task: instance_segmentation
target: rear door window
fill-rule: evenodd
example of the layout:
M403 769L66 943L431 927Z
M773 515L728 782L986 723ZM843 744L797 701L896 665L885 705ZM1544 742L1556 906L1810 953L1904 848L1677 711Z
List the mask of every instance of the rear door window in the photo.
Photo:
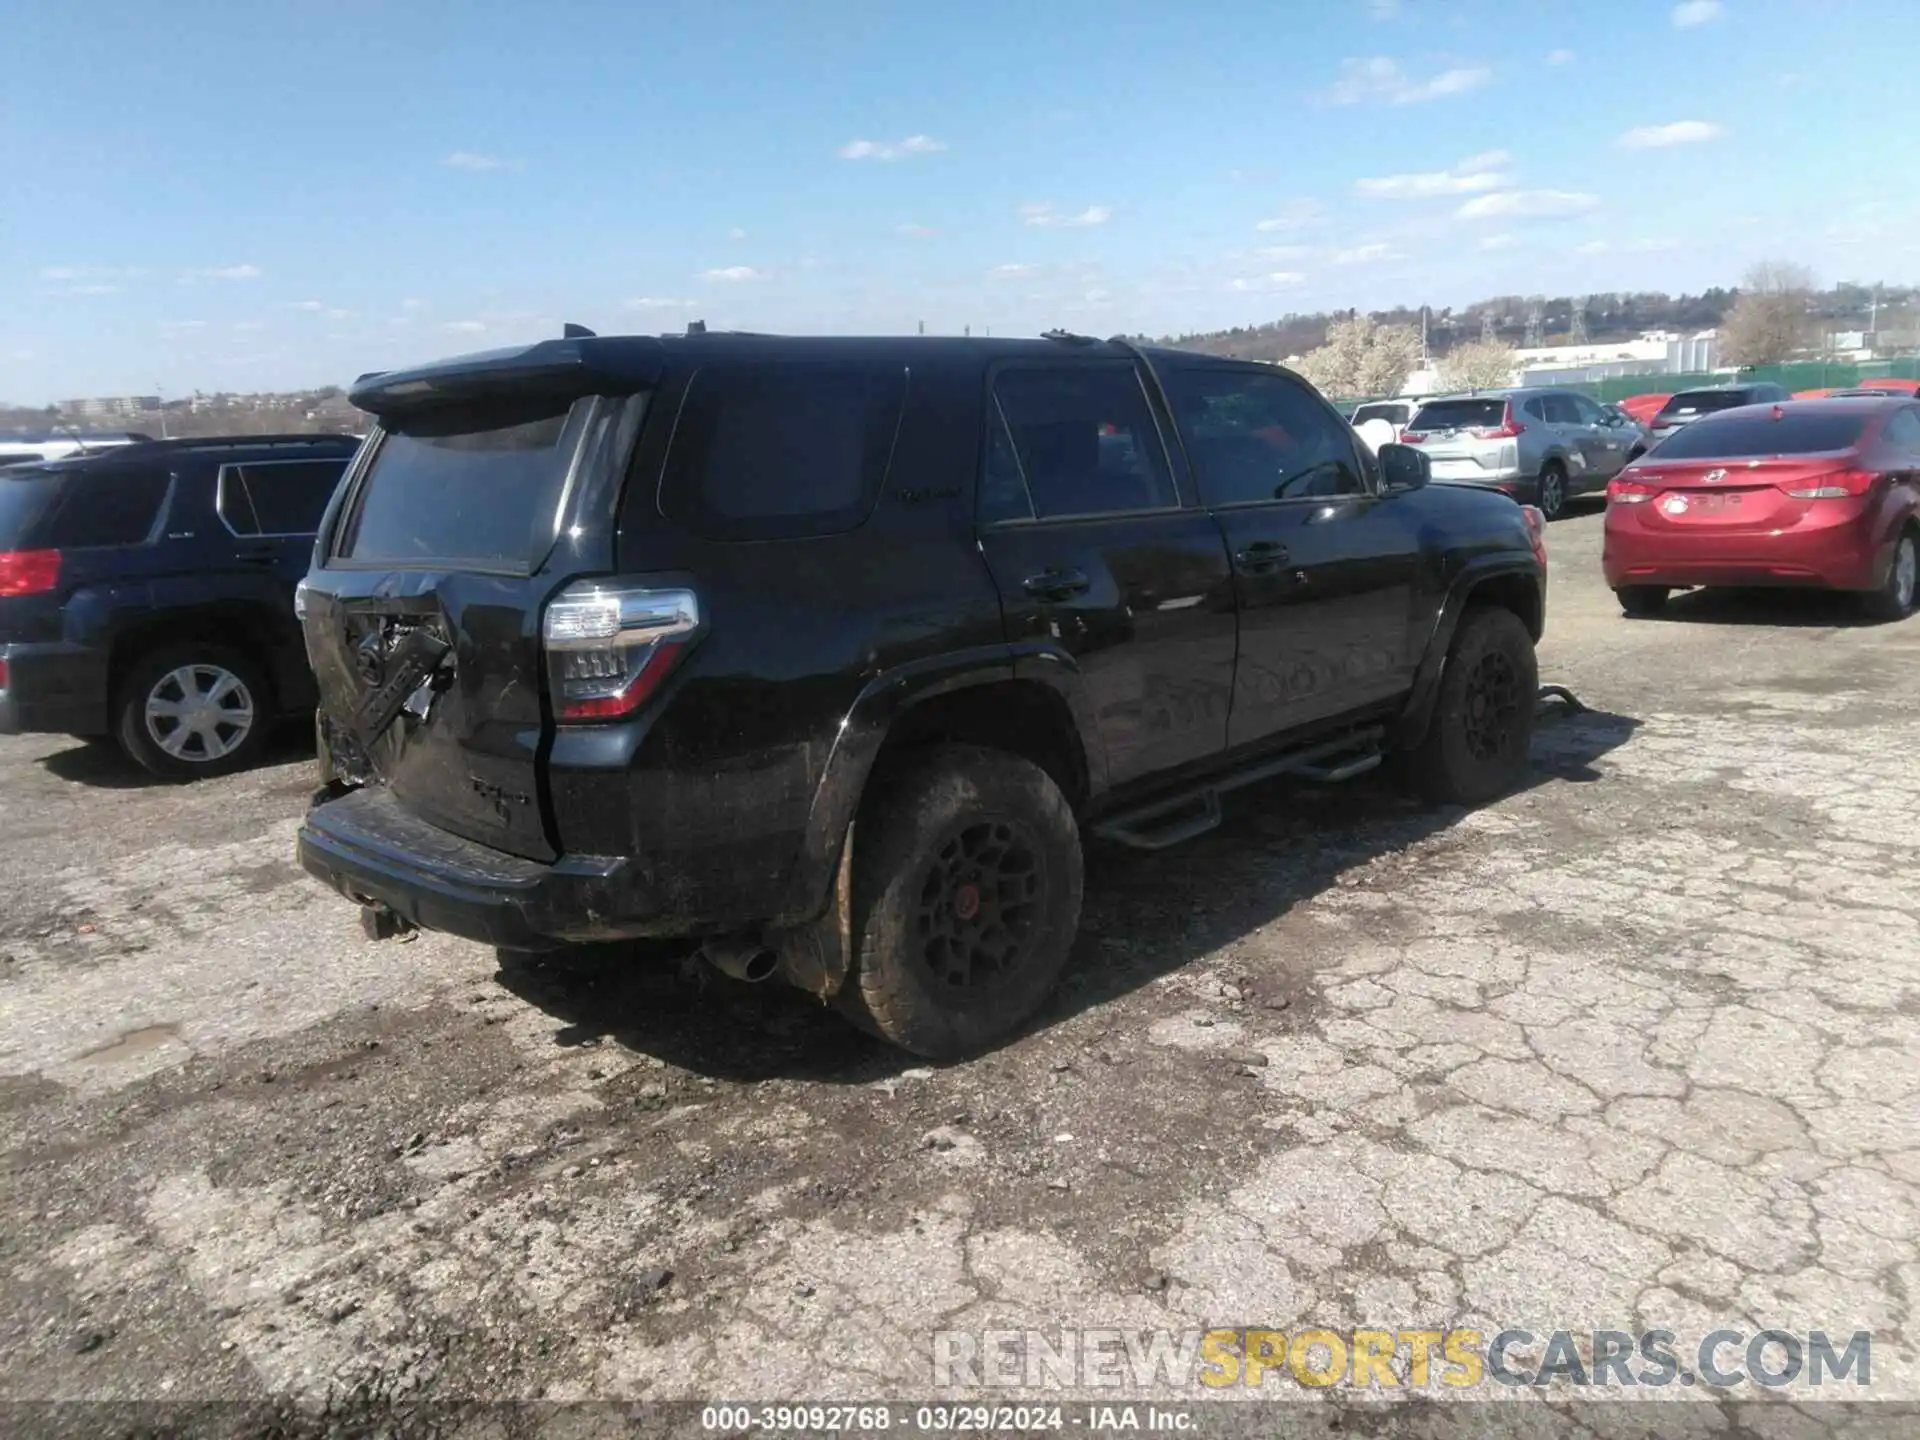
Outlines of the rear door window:
M1134 367L1127 363L1011 366L994 376L985 476L981 488L982 519L1090 516L1177 507L1179 503L1161 437Z
M1660 443L1653 458L1657 460L1744 458L1835 452L1849 449L1858 442L1871 415L1831 411L1787 412L1775 420L1770 413L1703 419L1681 429Z
M335 552L355 563L403 565L442 562L516 573L531 573L550 550L563 487L591 405L544 398L435 409L386 420Z
M344 470L345 460L323 461L275 461L222 467L218 498L221 516L236 534L244 536L310 536L316 533L323 513Z
M139 544L151 537L170 486L167 471L142 466L138 468L73 470L12 470L0 479L0 548L75 549Z
M707 366L695 374L682 404L662 480L661 511L712 540L747 540L798 538L847 532L863 524L874 507L889 465L907 389L908 373L899 364L738 364Z

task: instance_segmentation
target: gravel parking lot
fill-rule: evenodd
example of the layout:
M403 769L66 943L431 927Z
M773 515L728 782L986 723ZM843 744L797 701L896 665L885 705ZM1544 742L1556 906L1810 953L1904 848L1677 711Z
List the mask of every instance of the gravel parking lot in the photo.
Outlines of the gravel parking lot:
M527 1398L927 1397L934 1331L1379 1327L1873 1332L1871 1396L1920 1401L1920 884L1920 623L1864 628L1836 597L1685 597L1661 621L1624 621L1598 578L1599 517L1588 511L1556 525L1543 678L1569 684L1591 709L1541 729L1532 787L1479 814L1421 812L1378 785L1243 793L1223 830L1161 858L1099 853L1090 863L1086 924L1067 988L1032 1034L976 1062L930 1071L860 1038L798 996L616 955L504 971L491 950L442 937L369 945L352 911L291 863L311 756L186 790L148 785L110 752L50 738L0 739L0 1317L5 1399L206 1399L343 1392ZM1272 1398L1325 1398L1289 1383Z

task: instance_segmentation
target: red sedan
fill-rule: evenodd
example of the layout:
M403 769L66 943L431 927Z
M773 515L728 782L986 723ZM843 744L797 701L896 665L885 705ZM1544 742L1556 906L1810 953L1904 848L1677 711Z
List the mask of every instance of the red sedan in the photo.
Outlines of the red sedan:
M1629 616L1659 612L1672 589L1707 586L1818 586L1861 592L1872 615L1900 619L1914 611L1920 560L1920 403L1893 396L1787 402L1730 409L1704 416L1665 439L1608 484L1603 551L1604 575Z

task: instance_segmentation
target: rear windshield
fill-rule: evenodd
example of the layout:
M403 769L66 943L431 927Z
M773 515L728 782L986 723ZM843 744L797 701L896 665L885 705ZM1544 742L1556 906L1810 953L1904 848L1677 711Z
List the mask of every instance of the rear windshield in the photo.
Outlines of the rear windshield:
M1391 423L1400 424L1406 422L1411 407L1405 404L1395 403L1380 403L1360 406L1354 413L1350 423L1357 426L1370 420L1377 419L1385 420Z
M1508 401L1502 397L1439 400L1423 406L1415 417L1411 427L1417 431L1497 427L1502 424Z
M1785 411L1777 420L1769 412L1702 420L1680 430L1660 443L1652 454L1655 459L1749 458L1780 455L1814 454L1847 450L1856 444L1874 412L1863 410L1857 414Z
M49 467L10 466L0 471L0 549L73 549L139 544L149 537L169 486L167 473L147 468L74 470Z
M1678 394L1669 399L1659 412L1659 418L1693 414L1704 414L1745 405L1751 402L1745 391L1697 391Z
M359 490L353 514L335 553L352 561L405 565L434 559L516 571L535 568L550 548L560 493L585 420L575 422L569 401L545 399L438 410L383 422L383 434Z

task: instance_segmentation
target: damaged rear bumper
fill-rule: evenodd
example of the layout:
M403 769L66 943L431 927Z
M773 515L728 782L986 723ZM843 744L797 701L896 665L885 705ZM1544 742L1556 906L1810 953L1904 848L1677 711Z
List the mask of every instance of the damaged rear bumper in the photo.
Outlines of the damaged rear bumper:
M310 874L359 905L384 906L419 928L445 932L506 949L543 950L573 944L661 933L657 917L636 915L629 857L570 856L549 864L507 854L440 829L408 813L383 785L356 789L313 807L298 836L299 863Z

